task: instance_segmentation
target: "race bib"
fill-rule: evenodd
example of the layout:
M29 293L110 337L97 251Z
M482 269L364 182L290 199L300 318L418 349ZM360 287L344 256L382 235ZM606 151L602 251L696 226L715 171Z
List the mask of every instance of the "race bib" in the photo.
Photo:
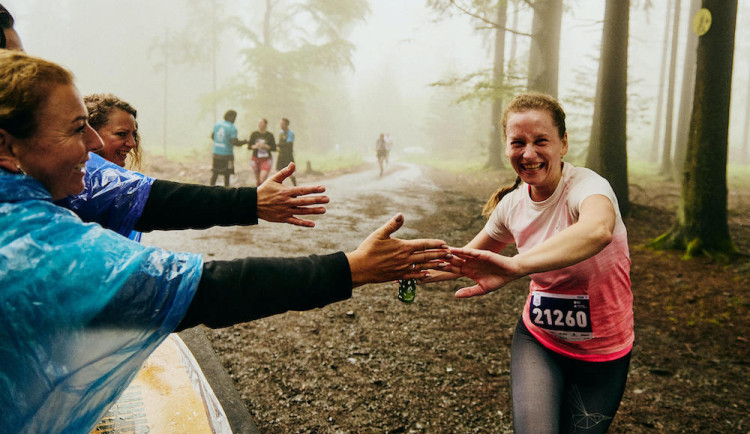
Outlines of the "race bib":
M563 340L573 342L589 340L594 337L592 329L588 295L570 295L552 294L538 291L534 291L529 306L529 318L534 325Z
M270 157L270 154L268 150L259 148L258 150L257 148L257 157L260 158L266 158ZM266 143L265 139L258 139L256 143L261 144L266 144Z

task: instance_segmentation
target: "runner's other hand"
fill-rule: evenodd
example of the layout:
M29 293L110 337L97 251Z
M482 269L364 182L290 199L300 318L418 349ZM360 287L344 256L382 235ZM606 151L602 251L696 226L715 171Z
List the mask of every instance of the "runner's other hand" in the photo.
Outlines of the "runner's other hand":
M466 248L449 248L453 256L448 265L440 268L444 271L459 274L474 280L477 284L473 286L459 289L454 295L458 298L466 298L490 293L500 288L521 276L518 268L513 258L501 255L485 250Z

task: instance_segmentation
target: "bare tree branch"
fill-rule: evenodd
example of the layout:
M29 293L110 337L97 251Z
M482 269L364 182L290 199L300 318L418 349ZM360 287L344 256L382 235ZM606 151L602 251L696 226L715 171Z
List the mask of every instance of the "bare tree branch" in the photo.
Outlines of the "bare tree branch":
M451 5L452 5L465 14L470 16L483 22L487 24L494 29L501 29L508 32L521 36L526 36L531 37L532 35L528 33L520 32L514 29L511 29L504 26L500 26L496 23L481 16L471 11L466 8L461 6L454 0L449 0Z

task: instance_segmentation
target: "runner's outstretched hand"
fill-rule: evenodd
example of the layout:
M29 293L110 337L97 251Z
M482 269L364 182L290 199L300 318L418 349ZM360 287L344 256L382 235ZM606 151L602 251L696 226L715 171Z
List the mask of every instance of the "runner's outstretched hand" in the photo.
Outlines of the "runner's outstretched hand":
M313 186L289 187L282 185L283 181L294 173L296 164L292 162L260 185L257 190L257 212L258 218L271 222L278 222L307 227L315 227L314 221L301 219L296 216L324 214L326 210L324 206L315 206L329 203L329 197L321 195L313 195L325 192L325 187L321 185Z
M522 276L513 258L501 255L485 250L466 248L449 248L453 256L448 265L440 268L444 271L455 273L468 277L475 281L476 285L459 289L454 295L458 298L466 298L490 293L502 287L508 283Z

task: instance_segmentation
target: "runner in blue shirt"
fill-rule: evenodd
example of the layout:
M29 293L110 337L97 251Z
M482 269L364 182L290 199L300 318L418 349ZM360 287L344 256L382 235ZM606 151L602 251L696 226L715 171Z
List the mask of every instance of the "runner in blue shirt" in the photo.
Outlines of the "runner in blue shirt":
M228 110L223 117L225 119L215 124L211 137L214 143L213 150L213 160L212 175L210 183L211 186L215 186L217 178L220 174L224 176L224 186L229 186L230 175L234 173L234 160L233 147L247 144L248 140L238 140L237 128L233 125L238 112L232 110Z
M279 140L278 147L279 151L276 170L279 171L283 169L291 163L295 161L293 154L293 148L295 137L293 131L289 129L290 120L282 117L280 125L281 130L279 134ZM294 175L290 175L290 179L295 187L297 184L296 179Z

